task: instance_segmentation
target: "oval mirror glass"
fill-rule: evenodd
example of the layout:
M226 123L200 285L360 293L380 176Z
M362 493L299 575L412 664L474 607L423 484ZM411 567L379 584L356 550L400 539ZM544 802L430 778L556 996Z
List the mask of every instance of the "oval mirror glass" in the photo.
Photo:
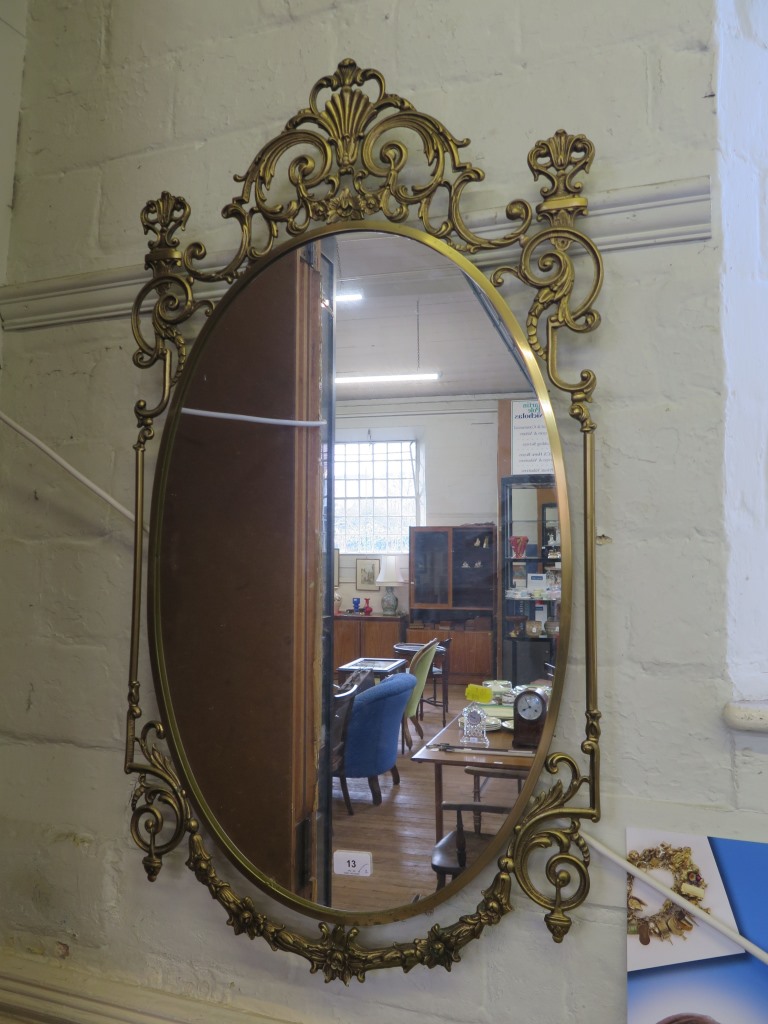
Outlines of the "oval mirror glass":
M149 614L155 679L176 760L204 824L240 869L275 896L325 918L346 916L374 924L428 909L498 855L533 786L554 727L567 643L570 550L561 451L546 391L520 327L478 269L444 245L405 227L379 231L341 230L284 252L256 268L221 301L196 343L168 415L153 492ZM416 708L391 707L389 694L424 644L439 641ZM457 829L456 804L481 804L484 811L464 810L468 855L460 873L443 872L435 844ZM467 686L484 684L479 740L463 720ZM543 716L523 706L517 699L525 689L543 698ZM370 776L370 754L380 746L384 759Z

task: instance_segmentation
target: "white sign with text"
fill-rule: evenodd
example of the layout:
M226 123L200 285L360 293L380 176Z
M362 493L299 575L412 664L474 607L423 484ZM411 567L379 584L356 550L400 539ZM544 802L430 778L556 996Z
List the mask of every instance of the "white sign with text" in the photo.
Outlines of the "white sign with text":
M520 400L512 402L511 430L512 434L512 475L553 474L554 468L546 425L540 404L537 400Z
M335 875L360 876L370 876L372 872L372 856L370 852L335 850L333 857L333 871Z

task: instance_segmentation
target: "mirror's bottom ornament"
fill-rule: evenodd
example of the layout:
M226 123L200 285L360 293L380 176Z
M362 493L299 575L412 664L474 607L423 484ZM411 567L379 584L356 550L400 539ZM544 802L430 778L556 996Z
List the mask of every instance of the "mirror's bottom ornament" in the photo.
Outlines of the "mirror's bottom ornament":
M560 329L581 333L595 329L600 317L591 305L602 285L602 260L594 244L573 225L587 210L577 173L589 170L594 150L589 139L561 131L532 148L528 161L535 178L548 178L535 213L550 224L528 238L533 213L529 203L517 199L506 207L513 229L503 238L487 239L471 232L458 209L464 188L485 175L458 156L469 140L456 140L438 120L416 111L408 101L386 92L382 74L347 60L312 89L309 106L289 121L284 131L258 154L242 178L243 190L222 213L240 226L241 242L232 260L220 271L199 269L206 248L195 241L182 251L174 232L187 226L188 203L167 193L147 204L141 216L145 232L154 234L145 264L153 275L133 304L132 328L138 347L133 362L142 369L160 363L163 389L155 407L137 401L135 548L125 772L139 775L132 800L131 834L143 853L147 878L156 881L165 857L188 837L188 867L225 911L232 930L302 957L327 980L364 980L366 972L395 966L409 972L415 966L452 968L465 946L511 911L511 883L513 875L524 893L547 911L544 917L555 941L560 942L571 926L570 913L584 901L589 890L589 850L579 831L581 819L599 819L599 718L595 651L594 428L589 412L596 376L588 369L572 384L559 376L556 347ZM498 872L474 911L446 928L436 923L423 938L376 948L358 944L359 926L320 922L318 940L296 933L271 919L218 875L182 781L170 758L154 744L166 740L162 722L148 722L137 738L135 725L141 716L138 673L142 589L145 444L154 437L154 419L165 410L186 363L186 341L180 329L197 311L210 314L212 302L194 299L195 284L234 281L276 247L279 238L290 239L336 221L366 221L366 227L406 221L412 210L424 234L465 255L521 247L518 261L495 269L490 282L498 288L509 275L535 290L525 325L531 352L542 362L552 385L570 395L570 415L580 423L584 442L584 515L586 687L586 736L580 747L589 764L583 774L572 756L553 752L543 762L548 773L558 778L550 788L533 796L498 860ZM420 140L431 176L421 186L405 180L409 150L392 132L409 131ZM302 151L290 164L288 179L296 194L291 201L268 201L278 160L292 150ZM587 255L592 277L574 304L575 267L569 249ZM433 224L429 204L435 195L449 195L449 211ZM143 335L142 318L154 293L151 340ZM533 881L534 855L545 854L542 882ZM252 234L258 224L266 236L258 244ZM322 91L331 93L323 109L317 99Z
M454 925L444 928L438 924L433 926L425 938L378 948L368 948L357 943L360 928L319 922L320 939L315 941L293 932L256 911L252 899L238 897L229 885L219 878L199 833L190 836L188 865L228 914L227 922L237 934L246 934L250 939L263 938L272 949L296 953L309 961L311 973L322 973L326 981L341 980L347 985L353 978L363 982L368 971L397 966L407 972L418 965L430 968L442 967L450 971L453 964L460 960L460 952L467 943L479 937L485 927L496 923L512 909L510 901L511 882L510 863L498 873L492 886L483 892L483 899L473 914L464 916Z

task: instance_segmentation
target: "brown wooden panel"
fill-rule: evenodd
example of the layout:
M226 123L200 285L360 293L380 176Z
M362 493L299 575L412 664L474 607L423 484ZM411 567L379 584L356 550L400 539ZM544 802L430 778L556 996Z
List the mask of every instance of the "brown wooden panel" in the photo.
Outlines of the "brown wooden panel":
M334 666L338 667L360 657L393 657L393 644L403 640L405 632L405 619L403 615L389 616L342 616L334 617Z
M498 402L498 432L497 455L497 477L499 481L504 477L510 475L511 471L511 400L503 399Z
M451 677L466 676L477 677L477 682L491 677L493 667L493 635L491 631L455 631L451 652Z
M321 553L319 543L321 463L318 431L182 414L163 442L164 487L156 485L154 519L153 575L150 590L151 620L166 682L165 705L174 728L171 740L219 826L246 857L281 884L295 891L294 841L297 822L311 813L315 802L318 724ZM197 341L183 395L185 408L291 419L318 419L319 378L314 355L321 321L315 272L292 254L275 263L218 310L208 335ZM278 693L281 713L271 714Z
M393 657L393 645L403 639L403 623L400 616L389 618L380 618L364 620L362 624L362 657Z
M333 663L336 668L360 657L361 642L360 635L361 622L357 619L338 616L334 618L334 644Z

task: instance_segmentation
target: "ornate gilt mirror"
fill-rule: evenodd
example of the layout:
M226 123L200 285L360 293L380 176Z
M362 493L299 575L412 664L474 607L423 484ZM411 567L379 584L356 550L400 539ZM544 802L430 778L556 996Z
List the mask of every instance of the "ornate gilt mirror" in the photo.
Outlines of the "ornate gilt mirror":
M240 226L240 246L225 266L212 264L200 242L179 247L191 211L184 199L165 192L141 211L152 276L136 298L132 320L139 368L161 367L158 400L137 402L135 556L126 771L137 774L131 828L150 881L181 842L188 842L188 866L225 910L235 931L305 957L327 979L363 979L368 969L452 966L464 945L511 910L513 881L546 911L547 926L559 942L589 889L589 853L578 826L599 816L594 547L594 425L588 413L596 378L588 369L567 381L557 368L559 332L589 332L600 320L592 305L602 283L601 255L574 223L588 209L577 174L588 171L594 148L587 138L562 131L534 146L527 161L535 178L546 178L535 213L524 199L508 203L504 229L473 231L461 213L464 190L484 175L459 155L467 143L387 89L381 73L346 60L313 87L308 104L256 156L222 215ZM406 749L404 729L383 807L364 789L354 791L352 815L341 798L335 754L339 660L334 650L334 520L350 495L336 450L344 438L391 439L407 424L427 423L442 436L443 465L430 461L416 473L411 505L420 506L419 473L463 493L450 527L470 547L455 549L451 584L475 613L488 610L467 581L476 567L492 566L491 614L452 619L447 601L436 597L437 619L411 595L408 636L428 641L436 628L470 630L489 619L496 675L509 672L508 643L545 600L525 573L556 547L557 642L548 646L547 716L535 742L514 748L526 722L506 719L485 760L424 741ZM586 734L579 756L550 751L565 678L573 598L571 523L561 442L548 388L565 393L582 432ZM432 911L495 862L498 872L472 914L408 943L357 942L360 930ZM430 858L463 787L497 824L477 829L479 851L438 889ZM150 515L147 600L149 647L161 718L141 726L139 666L143 609L145 452L164 413ZM314 938L291 931L224 880L234 868L272 899L321 922ZM534 463L514 465L515 405L537 421ZM373 871L359 878L334 867L334 857L372 852ZM509 288L532 290L523 329L505 297ZM383 815L410 839L392 858ZM381 381L381 375L434 369L434 380ZM439 487L432 486L424 527L440 522ZM495 813L482 786L506 786ZM366 299L354 309L339 300L354 291ZM376 538L368 553L387 552L386 539ZM214 863L214 848L230 861Z

